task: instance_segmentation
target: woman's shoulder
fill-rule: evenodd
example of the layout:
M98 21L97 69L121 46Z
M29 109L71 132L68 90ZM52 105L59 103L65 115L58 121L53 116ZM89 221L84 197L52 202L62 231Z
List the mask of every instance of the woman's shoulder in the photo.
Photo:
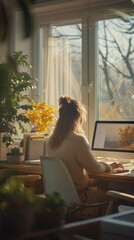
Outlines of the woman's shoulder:
M76 133L77 132L73 132L69 134L69 138L70 137L74 140L80 143L86 143L87 145L88 141L85 135Z

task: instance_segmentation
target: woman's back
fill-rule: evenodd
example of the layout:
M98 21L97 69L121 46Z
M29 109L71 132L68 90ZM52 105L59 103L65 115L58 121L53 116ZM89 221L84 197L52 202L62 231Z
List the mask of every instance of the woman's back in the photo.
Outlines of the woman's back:
M74 132L70 132L59 146L54 148L50 146L51 136L47 143L47 155L57 157L61 159L67 167L74 182L77 191L82 191L88 186L89 182L89 178L87 172L90 173L98 173L104 172L107 170L105 165L102 163L98 163L91 152L90 148L89 143L85 136L78 134Z
M88 173L92 173L92 174L105 172L110 170L110 166L105 163L101 163L97 162L90 150L90 146L88 141L84 135L82 128L82 124L85 118L86 111L83 105L78 102L70 97L66 97L62 96L59 100L59 117L56 123L56 125L52 135L46 142L46 155L60 158L64 163L68 169L75 185L77 191L82 202L87 204L100 202L106 200L106 194L101 191L96 187L89 187L90 180L88 174ZM85 216L85 218L89 217L98 216L99 212L99 208L92 209L86 208L81 211L80 215Z
M80 191L86 187L88 186L89 180L88 176L83 170L84 167L83 166L79 161L80 149L80 139L82 136L78 134L71 132L70 132L64 140L59 146L55 148L51 148L50 146L49 139L47 142L47 155L57 157L61 159L67 167L74 182L75 186L78 191Z

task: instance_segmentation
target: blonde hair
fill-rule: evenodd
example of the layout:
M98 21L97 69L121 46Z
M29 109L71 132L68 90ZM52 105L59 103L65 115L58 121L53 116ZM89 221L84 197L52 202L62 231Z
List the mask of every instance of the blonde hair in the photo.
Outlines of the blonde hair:
M50 145L52 148L57 147L59 146L66 137L70 131L74 131L78 133L84 134L84 132L82 128L82 124L85 119L86 121L86 110L83 104L82 104L78 101L66 96L61 96L59 99L59 117L56 124L54 131L50 139ZM79 122L78 120L79 118Z

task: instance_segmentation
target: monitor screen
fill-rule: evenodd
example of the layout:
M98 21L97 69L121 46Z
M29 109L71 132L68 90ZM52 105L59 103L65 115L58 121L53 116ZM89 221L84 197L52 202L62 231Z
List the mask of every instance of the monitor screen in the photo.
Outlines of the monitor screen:
M134 122L122 121L96 121L94 131L92 143L92 150L106 151L117 152L128 152L134 153Z

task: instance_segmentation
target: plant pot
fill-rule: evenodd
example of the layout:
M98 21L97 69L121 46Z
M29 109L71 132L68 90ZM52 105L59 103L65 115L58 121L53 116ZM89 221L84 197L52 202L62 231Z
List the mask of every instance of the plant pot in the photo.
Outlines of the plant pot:
M43 211L39 213L36 215L36 219L34 229L39 230L47 229L52 228L58 227L62 226L65 222L65 218L64 211L62 210L58 213L52 212L48 212L43 210Z
M19 235L20 237L23 233L24 234L31 232L32 227L34 222L34 210L32 209L28 209L21 207L20 208L16 207L17 208L10 208L4 211L4 213L1 212L0 221L0 235L2 238L0 239L13 239L11 238L19 239Z
M20 163L24 161L24 155L16 156L7 155L7 161L10 163L15 164Z

